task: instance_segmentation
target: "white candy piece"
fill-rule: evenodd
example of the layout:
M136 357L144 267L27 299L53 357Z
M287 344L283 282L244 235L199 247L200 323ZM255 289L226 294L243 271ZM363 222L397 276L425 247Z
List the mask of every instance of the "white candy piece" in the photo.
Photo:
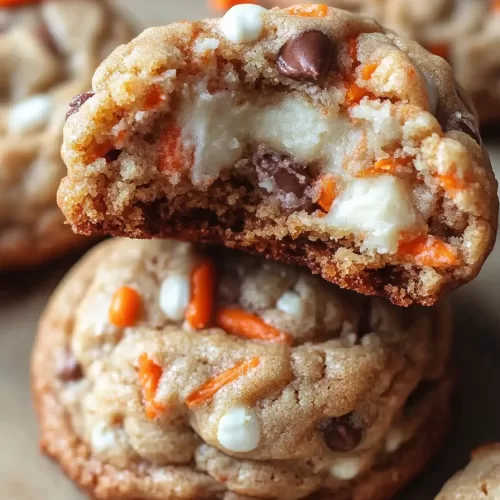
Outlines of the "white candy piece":
M221 418L218 425L217 438L220 444L229 451L243 453L255 450L259 445L261 434L260 423L254 410L243 406L238 406L229 409Z
M191 292L191 287L189 278L184 275L169 275L163 282L160 288L159 299L159 304L161 309L167 318L173 321L180 321L184 318L186 309L189 303Z
M44 94L39 94L24 100L16 104L10 111L8 121L8 129L10 133L26 133L41 127L46 124L50 117L53 105L51 96Z
M361 462L360 458L356 457L347 457L338 459L330 469L331 475L337 479L342 480L350 480L356 477L360 473L361 469Z
M116 446L117 438L116 431L103 422L101 422L94 426L92 430L91 437L91 442L93 450L97 453L102 453L114 448Z
M241 4L233 7L228 11L220 21L220 28L225 38L234 43L247 43L256 41L261 37L264 27L264 23L261 14L267 10L260 6L252 4Z
M387 453L392 453L398 450L404 442L404 436L402 431L397 428L393 428L389 433L386 438L385 446Z
M304 305L302 300L300 296L295 292L287 291L278 299L276 303L276 307L283 312L292 316L296 316L301 317L304 313Z

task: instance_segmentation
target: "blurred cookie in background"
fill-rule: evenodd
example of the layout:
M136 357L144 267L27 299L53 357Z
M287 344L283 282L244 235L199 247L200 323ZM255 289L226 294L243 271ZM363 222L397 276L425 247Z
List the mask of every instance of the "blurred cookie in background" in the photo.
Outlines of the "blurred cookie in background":
M500 497L500 443L495 444L487 444L480 447L472 452L471 461L467 467L460 471L447 482L435 500L478 500L488 498L495 499Z
M446 59L453 67L457 80L473 99L482 124L500 119L500 0L435 0L418 2L414 0L324 0L324 4L361 13L373 17L386 27L394 30L403 36L416 40L433 53ZM275 6L284 7L294 5L301 2L296 0L276 0L255 2L232 0L209 0L212 7L220 12L240 3L261 3L267 7Z
M73 234L64 223L64 219L56 204L57 187L66 170L60 155L63 125L68 111L68 104L73 96L89 89L93 73L98 65L117 45L127 42L134 35L130 25L103 1L83 0L49 0L44 2L10 1L1 3L0 12L0 270L10 269L39 264L83 244L86 240Z

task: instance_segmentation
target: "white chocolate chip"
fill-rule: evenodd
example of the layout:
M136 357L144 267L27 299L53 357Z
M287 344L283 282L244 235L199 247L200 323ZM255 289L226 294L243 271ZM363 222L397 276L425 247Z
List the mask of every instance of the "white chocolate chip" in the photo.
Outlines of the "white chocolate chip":
M190 300L191 288L189 278L184 275L169 275L163 282L160 288L159 299L159 304L161 309L167 318L173 321L180 321L184 318L186 309Z
M264 27L263 20L261 14L267 10L260 6L252 4L241 4L233 7L228 11L220 21L220 28L225 38L234 43L245 43L257 41L261 37Z
M220 444L226 449L232 452L249 452L256 449L260 441L261 432L258 418L254 410L243 406L238 406L229 409L221 418L218 425L217 438Z
M392 453L398 450L404 442L404 436L402 430L397 428L395 428L390 430L386 438L385 446L387 453Z
M330 469L331 475L337 479L342 480L350 480L356 477L359 473L361 469L361 461L359 457L348 457L337 459L334 464Z
M304 306L302 298L295 292L287 291L277 300L276 307L283 312L292 316L300 317L304 316Z
M100 422L92 428L91 439L92 449L97 453L103 453L115 447L117 442L117 438L116 431L103 422Z
M39 128L46 124L50 116L52 108L52 99L49 95L43 94L39 94L24 100L16 104L10 111L8 121L8 130L12 133L26 133Z
M210 51L214 51L219 46L219 42L217 39L211 38L203 38L205 39L198 40L196 41L194 49L196 53L200 53L202 54Z

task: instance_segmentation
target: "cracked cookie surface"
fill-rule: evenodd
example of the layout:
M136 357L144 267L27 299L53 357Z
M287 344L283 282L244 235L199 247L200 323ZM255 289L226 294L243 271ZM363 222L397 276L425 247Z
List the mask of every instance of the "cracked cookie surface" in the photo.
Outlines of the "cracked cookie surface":
M237 252L170 241L113 240L102 244L77 265L57 290L42 319L33 358L33 388L41 426L42 449L58 461L74 481L97 498L196 498L201 496L275 498L304 498L314 493L360 499L388 498L409 481L423 467L439 444L447 424L450 387L448 360L450 339L449 318L445 307L398 309L382 299L359 297L296 268L268 262ZM205 306L209 295L214 297L207 312Z

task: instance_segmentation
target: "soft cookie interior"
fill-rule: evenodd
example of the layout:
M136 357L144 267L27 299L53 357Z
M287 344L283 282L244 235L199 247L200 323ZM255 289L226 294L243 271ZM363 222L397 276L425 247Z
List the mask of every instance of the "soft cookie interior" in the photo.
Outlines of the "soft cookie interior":
M395 304L433 303L444 288L472 278L477 273L492 244L496 219L496 190L489 163L479 144L475 120L457 91L448 65L417 46L384 32L378 24L319 4L269 11L254 5L240 5L230 10L223 19L148 30L133 43L116 51L93 78L96 92L70 119L63 151L70 173L61 186L59 201L74 229L82 233L103 232L143 237L180 236L184 238L224 243L309 267L329 280L364 293L388 295Z

